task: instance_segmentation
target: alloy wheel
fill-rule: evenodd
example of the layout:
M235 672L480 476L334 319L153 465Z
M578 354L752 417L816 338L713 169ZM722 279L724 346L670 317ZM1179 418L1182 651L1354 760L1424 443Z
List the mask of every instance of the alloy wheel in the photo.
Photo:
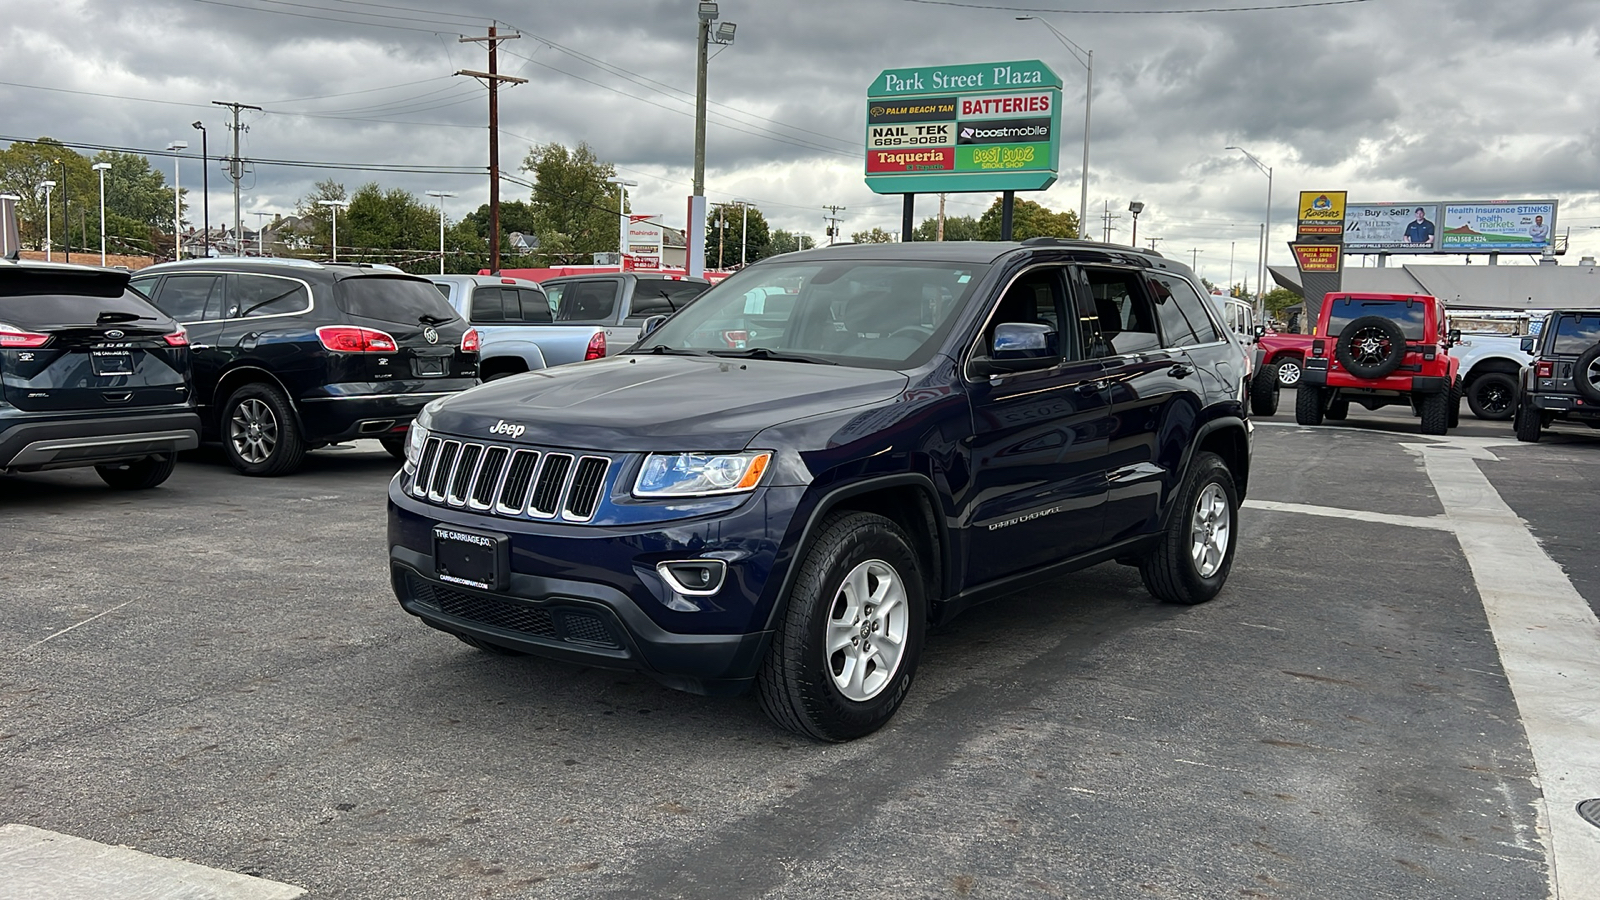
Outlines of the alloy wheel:
M250 464L260 464L270 458L277 445L279 436L279 425L271 407L262 400L251 397L243 400L236 406L230 422L229 437L235 452L241 459Z
M1503 385L1497 383L1484 386L1479 391L1477 397L1479 406L1486 412L1497 415L1504 413L1511 408L1512 392L1506 389Z
M1285 361L1278 364L1278 378L1281 386L1290 387L1297 385L1301 378L1302 372L1301 367L1297 361Z
M1383 363L1387 358L1391 350L1390 336L1376 326L1361 329L1352 335L1350 341L1350 354L1356 363L1363 366L1374 366Z
M1226 495L1221 486L1213 482L1206 485L1197 499L1191 522L1191 554L1196 570L1201 577L1208 578L1214 575L1222 566L1229 544L1231 529L1231 513Z
M1600 356L1590 362L1582 375L1587 381L1593 390L1600 393Z
M868 560L857 565L843 580L830 607L826 628L827 666L836 687L848 700L860 702L872 699L888 686L898 670L905 651L909 624L905 588L896 570L883 560Z

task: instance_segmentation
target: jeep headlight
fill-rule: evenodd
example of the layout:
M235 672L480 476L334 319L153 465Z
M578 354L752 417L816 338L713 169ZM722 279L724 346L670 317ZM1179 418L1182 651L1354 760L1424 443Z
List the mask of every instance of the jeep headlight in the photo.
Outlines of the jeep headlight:
M407 435L405 469L410 473L416 470L431 431L432 417L437 408L445 398L439 398L424 405L408 429Z
M732 454L677 453L679 454L650 454L642 466L633 489L634 496L644 498L689 497L749 492L758 486L772 456L772 451L747 451Z

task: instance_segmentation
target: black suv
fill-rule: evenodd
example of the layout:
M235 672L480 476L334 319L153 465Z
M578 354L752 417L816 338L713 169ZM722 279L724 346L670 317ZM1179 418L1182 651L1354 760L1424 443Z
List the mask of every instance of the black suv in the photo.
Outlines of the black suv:
M534 653L599 666L635 668L684 690L721 694L757 686L763 707L781 726L819 739L848 740L882 726L907 695L926 630L985 598L1036 586L1043 579L1110 559L1138 567L1148 591L1165 602L1198 603L1217 595L1230 571L1252 456L1245 404L1251 361L1183 265L1150 252L1095 243L1039 239L1017 243L930 243L842 246L764 259L711 288L622 354L495 383L425 406L410 436L408 461L388 489L392 584L405 610L485 651ZM730 331L744 332L743 347L729 347Z
M188 342L184 329L128 287L129 273L77 266L0 260L0 474L94 465L102 479L113 488L138 489L158 486L172 474L178 451L198 447L200 422L192 406Z
M477 385L477 335L428 281L390 268L267 258L212 258L162 264L139 271L130 283L188 329L197 403L208 439L220 440L231 463L246 475L275 476L296 471L308 449L358 438L378 438L395 457L403 457L406 431L419 408L430 400Z
M1561 420L1581 423L1593 428L1600 428L1600 310L1557 310L1546 316L1538 335L1523 338L1522 349L1534 356L1533 364L1522 369L1520 399L1514 414L1514 427L1519 441L1539 442L1542 430Z

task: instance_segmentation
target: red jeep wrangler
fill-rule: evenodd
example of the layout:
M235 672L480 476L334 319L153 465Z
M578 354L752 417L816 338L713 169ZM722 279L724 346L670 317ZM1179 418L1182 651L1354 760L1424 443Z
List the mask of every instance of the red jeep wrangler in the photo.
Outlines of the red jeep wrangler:
M1442 435L1458 424L1461 391L1458 360L1449 355L1453 335L1447 333L1446 304L1431 295L1329 293L1324 299L1296 399L1296 421L1301 425L1320 425L1324 419L1344 420L1352 400L1370 410L1406 402L1421 419L1422 434Z

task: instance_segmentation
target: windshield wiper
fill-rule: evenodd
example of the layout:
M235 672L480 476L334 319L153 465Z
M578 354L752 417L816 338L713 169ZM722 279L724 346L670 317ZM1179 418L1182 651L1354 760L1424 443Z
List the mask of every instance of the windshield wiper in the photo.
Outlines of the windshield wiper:
M761 347L738 350L731 350L725 351L719 350L709 351L712 355L720 357L731 357L795 362L825 365L838 365L833 361L813 356L775 351L769 348Z
M130 312L107 312L98 313L96 325L122 323L155 318L150 316L144 316Z
M677 348L664 345L655 345L646 350L640 352L658 355L707 356L711 355L707 351L685 348Z
M453 317L442 317L429 314L424 314L419 317L419 322L426 325L433 325L435 326L447 323L453 320Z

